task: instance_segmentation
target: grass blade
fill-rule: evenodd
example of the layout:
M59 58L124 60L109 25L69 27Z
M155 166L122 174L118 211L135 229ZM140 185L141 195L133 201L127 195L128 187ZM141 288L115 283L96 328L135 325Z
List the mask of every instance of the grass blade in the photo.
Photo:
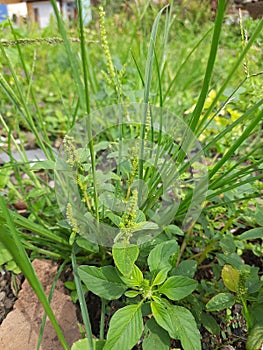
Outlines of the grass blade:
M3 198L0 195L0 208L6 221L6 225L9 227L9 231L5 225L2 228L2 232L0 236L0 240L12 256L17 265L23 273L26 278L33 289L47 314L57 334L59 340L64 350L69 350L69 347L59 326L56 319L52 309L45 294L43 287L40 282L31 263L25 250L20 241L19 236L14 223L9 213Z

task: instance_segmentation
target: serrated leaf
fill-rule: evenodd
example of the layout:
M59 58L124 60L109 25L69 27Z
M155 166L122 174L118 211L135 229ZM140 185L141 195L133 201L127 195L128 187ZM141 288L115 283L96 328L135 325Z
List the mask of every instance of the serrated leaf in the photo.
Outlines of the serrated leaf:
M238 236L239 239L244 240L248 240L259 239L259 238L263 239L263 227L259 227L261 228L256 228L249 230Z
M92 266L81 266L78 268L78 272L81 279L90 291L99 296L103 298L108 300L117 299L125 292L127 288L120 278L115 268L111 266L107 266L99 268Z
M263 323L261 323L255 325L250 332L247 339L246 348L248 350L261 350L263 347Z
M167 242L163 242L159 244L152 249L150 253L147 261L148 261L149 268L152 274L156 274L160 271L166 268L170 268L172 267L170 263L169 262L170 257L174 254L178 254L179 250L178 244L176 240L171 240Z
M210 311L217 311L225 309L235 304L235 299L233 295L229 293L219 293L219 294L213 297L206 305L207 310Z
M158 324L168 332L171 338L178 339L181 341L182 345L185 350L201 350L200 334L197 327L195 320L193 316L189 310L185 308L180 306L172 305L163 301L152 301L151 304L151 308L155 319Z
M194 280L190 278L183 276L173 276L169 278L168 278L164 284L160 287L159 287L158 291L162 294L166 295L169 299L176 301L184 298L190 294L196 289L197 285L197 281Z
M222 278L225 285L229 290L233 292L237 292L238 288L238 287L240 272L236 269L230 265L224 265L223 269L222 270Z
M139 253L139 249L137 245L131 245L127 246L119 245L114 245L112 249L113 258L115 263L115 264L120 272L125 276L127 276L131 275L134 264L138 257Z
M144 333L145 333L144 339L142 345L143 350L169 350L170 346L170 339L169 335L163 328L158 325L154 319L153 317L146 322L145 327Z
M141 308L141 304L135 304L126 306L120 309L115 313L111 319L108 333L106 343L103 350L118 350L122 349L129 350L133 348L141 337L143 330L143 322Z

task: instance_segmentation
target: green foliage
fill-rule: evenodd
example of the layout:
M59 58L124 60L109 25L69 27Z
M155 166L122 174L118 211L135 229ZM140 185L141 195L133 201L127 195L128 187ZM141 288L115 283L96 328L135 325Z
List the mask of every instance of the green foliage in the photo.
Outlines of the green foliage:
M142 344L143 350L169 350L170 346L170 341L169 334L161 327L160 327L153 317L146 322L144 332L144 339Z
M168 332L171 338L180 339L184 349L191 350L197 350L201 349L200 334L196 325L195 320L190 311L183 307L169 304L164 300L162 301L156 300L151 302L151 308L155 319L158 324Z
M82 280L86 285L89 290L101 297L109 300L114 299L118 299L124 292L127 288L118 275L116 269L111 266L106 266L101 268L97 268L94 266L80 266L78 270L79 275Z
M20 268L34 288L54 326L64 349L68 348L24 250L31 251L30 259L44 257L66 262L73 266L74 283L68 285L80 303L87 338L74 343L72 350L91 349L132 349L142 337L142 349L169 349L170 338L179 340L185 350L202 349L199 330L203 326L213 335L219 336L224 313L218 312L240 303L248 330L247 350L261 349L262 343L262 313L263 297L261 271L245 258L248 251L259 260L262 256L262 206L254 199L262 195L262 60L260 55L263 21L243 21L248 30L248 41L235 25L224 21L225 0L219 0L215 22L210 22L207 2L181 1L182 8L174 1L162 10L151 2L129 4L122 12L119 3L93 14L100 18L100 34L95 20L88 28L84 28L80 14L78 27L67 28L60 15L56 3L52 1L58 26L51 26L43 31L30 31L4 26L1 35L6 39L0 42L1 59L1 150L11 158L1 169L0 187L9 209L1 198L0 219L3 229L0 235L0 266L15 271ZM57 205L51 179L56 169L54 163L61 138L87 114L86 124L89 142L69 155L67 161L77 168L76 187L86 211L75 213L69 205L67 209L67 220L63 220ZM113 127L93 138L94 131L107 124L107 119L94 111L106 106L126 102L146 102L140 111L140 119L118 128ZM175 197L181 203L168 224L162 220L166 213L159 215L159 226L149 218L159 210L164 187L158 173L160 169L161 178L167 176L169 181L180 180L181 186ZM95 236L97 220L115 230L111 249L89 241L85 225L81 226L83 217L93 218L91 230ZM94 341L84 295L87 290L102 298L100 340ZM174 139L162 131L169 125L163 125L162 109L157 110L159 119L154 119L153 106L164 107L179 118L168 133L174 135L180 122L192 131ZM202 215L189 225L182 224L195 199L205 198ZM106 341L104 335L105 303L119 298L120 308L112 315ZM116 141L122 141L124 160L116 170L103 173L100 168L105 159L115 161L122 150L116 146ZM39 147L47 159L40 162L30 160L27 155L28 137L33 137L33 147ZM193 149L193 160L187 159L183 145L191 145L198 137L203 149ZM150 142L159 145L152 167L144 159L153 156L146 145ZM194 161L204 154L208 169L207 180L202 172L203 164ZM152 232L158 229L160 233L149 242L144 241L143 232ZM25 201L24 217L15 212L18 199ZM201 174L203 180L194 194L192 178ZM139 247L131 240L141 232ZM140 141L132 148L130 143L124 144L129 139ZM113 8L118 10L118 16L107 16ZM146 202L141 201L140 193L147 193ZM81 15L81 1L76 1ZM127 108L123 114L130 118ZM15 160L14 151L21 159ZM207 196L204 185L208 182Z
M253 327L248 337L246 345L246 349L249 350L259 350L262 348L263 342L263 325L257 324L257 325Z
M131 250L121 247L113 255L116 268L112 266L107 266L99 268L92 266L80 266L78 269L78 274L89 290L101 297L107 299L116 299L125 293L125 297L134 298L140 297L134 304L123 307L116 312L111 319L110 326L106 342L105 349L111 349L120 348L131 349L141 337L144 327L144 332L146 336L143 347L147 349L151 343L161 344L163 348L167 348L167 335L164 330L168 332L172 338L180 339L185 349L188 350L200 347L200 335L196 327L194 327L195 321L190 311L183 307L173 305L164 298L165 296L172 301L177 301L185 298L193 292L197 286L197 282L190 278L185 276L173 276L169 277L168 274L172 267L169 261L178 248L175 240L164 242L153 248L149 255L149 267L150 279L144 277L142 271L135 264L138 254L134 255L134 246L130 246ZM151 302L151 307L154 318L157 324L150 323L151 327L143 326L143 322L141 310L143 303L147 303L149 299ZM169 327L163 320L167 319L169 314L172 319ZM188 331L189 323L192 323L191 331ZM191 334L191 341L187 340ZM127 264L123 257L126 256ZM156 266L156 261L158 264L158 269ZM161 313L162 309L165 314Z
M219 293L219 294L213 297L206 305L207 310L210 311L217 311L222 310L234 305L235 301L235 299L232 294L228 293Z
M139 340L142 334L143 328L143 323L141 309L141 304L135 304L126 306L118 310L113 316L111 320L110 326L107 337L106 343L104 349L107 350L116 350L121 348L126 349L131 349Z

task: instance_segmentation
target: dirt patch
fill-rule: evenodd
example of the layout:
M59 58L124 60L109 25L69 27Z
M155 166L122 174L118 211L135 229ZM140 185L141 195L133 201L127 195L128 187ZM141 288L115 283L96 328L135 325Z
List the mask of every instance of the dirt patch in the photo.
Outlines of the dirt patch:
M11 350L36 350L40 327L44 311L34 292L27 281L25 281L14 305L14 310L9 313L0 326L0 349ZM75 308L69 296L64 294L64 286L62 282L58 281L51 304L53 310L67 341L70 347L76 340L81 338L79 331ZM34 268L47 294L49 293L54 277L57 271L57 265L52 262L44 260L35 260L33 263ZM40 349L43 350L58 350L63 349L49 320L47 320L43 336L43 340Z

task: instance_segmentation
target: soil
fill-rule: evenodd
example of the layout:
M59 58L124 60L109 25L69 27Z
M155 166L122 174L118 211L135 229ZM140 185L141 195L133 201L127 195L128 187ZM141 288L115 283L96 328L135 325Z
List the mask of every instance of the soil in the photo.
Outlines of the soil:
M12 287L9 279L2 279L7 283L3 283L5 290L0 290L6 296L3 301L4 305L8 304L8 308L1 308L1 312L3 320L0 327L0 349L9 350L33 350L37 349L37 345L39 333L44 311L34 292L27 281L24 281L18 294L17 301L14 293L11 293ZM65 294L65 289L62 281L58 281L52 298L51 307L64 334L67 342L71 346L77 340L81 338L78 326L78 322L76 314L76 309L71 300L70 296ZM32 263L47 295L49 292L57 270L57 265L52 262L45 260L36 260ZM40 350L63 350L63 349L49 320L47 319ZM13 304L13 310L11 311L11 304ZM8 274L3 275L8 277Z

